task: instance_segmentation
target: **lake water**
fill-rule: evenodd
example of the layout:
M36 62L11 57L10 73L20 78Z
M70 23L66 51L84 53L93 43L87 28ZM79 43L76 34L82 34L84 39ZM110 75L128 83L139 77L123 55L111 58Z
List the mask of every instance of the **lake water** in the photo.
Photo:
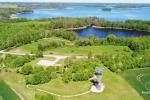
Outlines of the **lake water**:
M148 36L148 33L144 32L133 31L123 30L109 29L96 29L91 27L86 29L76 31L76 32L80 37L84 38L90 36L88 35L93 35L100 38L106 38L109 34L113 34L117 36L118 37L139 37Z
M108 20L118 20L120 21L130 19L137 19L146 20L150 20L150 6L130 8L120 8L114 7L110 5L103 5L103 6L99 4L91 6L85 6L81 4L79 5L75 5L67 6L63 8L59 9L34 9L34 12L32 13L17 14L16 17L19 18L28 18L35 19L46 18L63 17L91 17L95 16L100 18L104 18ZM103 9L105 8L108 7L112 9L111 11L104 11Z

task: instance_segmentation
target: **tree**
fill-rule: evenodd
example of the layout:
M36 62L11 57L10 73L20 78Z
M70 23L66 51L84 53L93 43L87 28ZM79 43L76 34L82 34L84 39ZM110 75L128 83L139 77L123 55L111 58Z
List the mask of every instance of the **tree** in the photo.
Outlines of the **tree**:
M72 79L72 73L68 71L67 71L63 74L62 79L65 83L66 83L70 82Z
M37 47L39 51L43 51L44 48L43 48L42 44L38 44L38 47Z
M31 65L26 65L21 68L21 73L25 75L28 75L32 73L33 69Z
M109 42L107 43L114 44L117 38L114 34L111 34L107 36L107 40Z
M38 66L34 67L34 68L32 73L34 73L32 74L37 73L45 70L44 69L43 67L36 67Z
M37 51L35 55L37 57L43 57L43 52L41 51Z

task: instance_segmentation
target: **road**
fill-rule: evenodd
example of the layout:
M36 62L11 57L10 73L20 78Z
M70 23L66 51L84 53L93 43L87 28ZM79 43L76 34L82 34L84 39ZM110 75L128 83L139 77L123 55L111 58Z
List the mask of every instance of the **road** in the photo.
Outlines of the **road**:
M57 64L57 62L68 57L72 57L69 55L56 55L52 54L54 55L50 54L44 54L43 57L51 57L56 59L53 61L52 60L53 66L60 66L60 64ZM22 53L10 52L0 51L0 54L7 54L12 55L23 56L27 55L34 56L35 54L26 53L28 54L24 53ZM87 56L74 56L78 59L83 58L87 58Z

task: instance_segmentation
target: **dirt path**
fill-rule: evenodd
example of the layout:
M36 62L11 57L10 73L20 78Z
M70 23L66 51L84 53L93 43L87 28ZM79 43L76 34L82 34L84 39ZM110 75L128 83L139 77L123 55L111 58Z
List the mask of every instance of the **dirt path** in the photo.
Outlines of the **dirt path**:
M11 86L11 88L18 96L21 100L25 100L25 98L13 88Z
M56 63L59 63L57 62L68 57L72 57L69 55L43 55L43 57L52 57L56 59L53 61L52 62L53 65L51 66L57 66L61 65ZM8 54L12 55L23 56L28 55L33 56L36 54L31 54L27 53L29 54L23 53L18 53L10 52L0 51L0 54ZM82 58L87 58L87 56L76 56L77 59Z
M30 89L35 90L46 93L59 97L67 98L76 97L80 96L85 95L91 92L92 91L87 91L79 94L71 95L65 95L67 96L58 94L44 90L40 89L37 89L33 88L28 85L27 84L27 88Z

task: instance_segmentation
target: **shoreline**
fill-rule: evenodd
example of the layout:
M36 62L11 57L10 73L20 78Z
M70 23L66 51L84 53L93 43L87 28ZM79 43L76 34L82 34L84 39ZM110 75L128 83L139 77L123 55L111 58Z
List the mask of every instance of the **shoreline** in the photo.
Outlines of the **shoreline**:
M89 27L85 26L84 27L72 28L68 28L64 30L70 31L81 30L88 28Z
M112 27L107 27L95 26L91 26L92 28L99 29L112 29L121 30L132 31L143 32L150 33L150 31L137 29L130 29L126 28ZM76 31L85 29L89 27L90 26L86 26L82 27L74 28L69 28L63 30L70 31ZM54 29L57 30L61 30L59 29Z
M150 31L137 29L133 29L125 28L113 27L106 27L96 26L92 26L92 28L99 29L111 29L122 30L131 31L144 32L150 33Z

